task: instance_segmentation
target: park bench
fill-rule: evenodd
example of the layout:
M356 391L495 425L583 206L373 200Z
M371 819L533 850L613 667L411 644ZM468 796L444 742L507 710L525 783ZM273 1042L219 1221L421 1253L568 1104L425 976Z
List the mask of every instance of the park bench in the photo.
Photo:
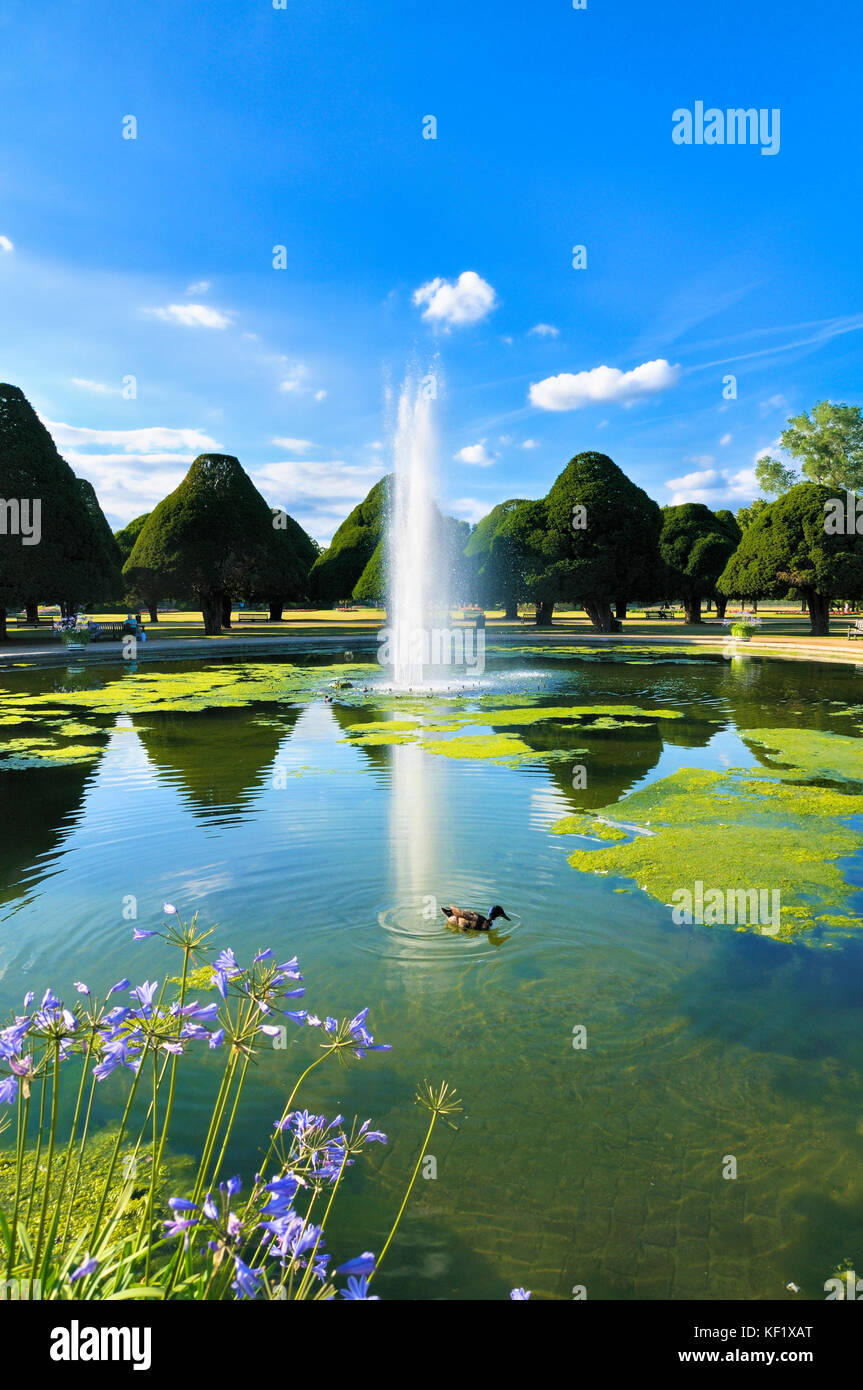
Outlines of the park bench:
M666 610L656 609L651 610L644 610L644 615L645 620L656 619L658 620L666 618Z
M863 619L857 619L853 624L849 624L847 631L847 638L852 641L858 637L863 637Z
M269 620L269 614L254 612L241 611L237 616L237 620L241 623L246 621L251 622L259 622Z

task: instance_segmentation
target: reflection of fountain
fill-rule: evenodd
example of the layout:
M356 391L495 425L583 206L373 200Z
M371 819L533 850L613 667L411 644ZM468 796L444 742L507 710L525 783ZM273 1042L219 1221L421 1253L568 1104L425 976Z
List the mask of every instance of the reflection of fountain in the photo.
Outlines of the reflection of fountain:
M437 510L433 496L436 451L432 404L435 379L428 377L419 385L408 378L403 387L399 403L395 451L395 481L388 533L390 646L396 686L416 688L422 685L424 661L428 662L428 630L433 604L439 609L447 602L445 566L442 561Z
M433 859L436 841L433 824L430 779L436 770L427 768L425 755L419 745L406 744L392 747L392 798L390 814L390 860L392 867L395 900L410 912L413 931L422 930L424 904L435 892ZM436 904L425 914L430 920L429 930L437 931Z

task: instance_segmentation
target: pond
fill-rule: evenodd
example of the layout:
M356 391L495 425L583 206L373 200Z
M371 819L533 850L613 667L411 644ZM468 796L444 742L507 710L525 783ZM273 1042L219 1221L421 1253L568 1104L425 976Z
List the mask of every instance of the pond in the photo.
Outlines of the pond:
M380 1250L426 1129L413 1095L424 1077L452 1082L465 1103L456 1129L437 1127L428 1177L420 1180L377 1289L384 1298L501 1298L517 1284L542 1297L722 1299L791 1297L789 1281L815 1299L838 1263L863 1259L863 1031L860 1026L863 943L858 924L863 876L863 705L855 667L635 647L490 650L485 678L473 687L400 698L388 693L370 656L335 664L330 656L10 669L0 675L0 832L0 1013L50 984L60 993L81 978L102 992L120 977L163 979L166 947L156 939L132 943L132 927L158 928L166 900L198 918L242 959L269 945L281 960L298 953L313 1011L349 1015L369 1004L373 1034L393 1047L349 1069L316 1070L299 1102L324 1112L369 1115L391 1138L352 1170L330 1248ZM251 1175L295 1076L315 1053L314 1030L290 1025L287 1048L263 1049L252 1070L245 1119L229 1154L230 1169ZM710 887L781 889L780 926L676 924L669 894L699 881ZM174 1144L195 1152L217 1072L207 1056L186 1071ZM484 911L499 902L510 916L485 935L451 931L439 909L450 902ZM98 1123L110 1125L126 1083L115 1074L98 1090Z

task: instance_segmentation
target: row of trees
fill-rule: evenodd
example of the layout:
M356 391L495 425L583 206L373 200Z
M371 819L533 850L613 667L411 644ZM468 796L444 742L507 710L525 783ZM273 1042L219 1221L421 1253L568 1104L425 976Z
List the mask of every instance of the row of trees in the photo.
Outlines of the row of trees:
M781 494L773 501L761 498L735 515L694 503L661 508L606 455L588 451L573 457L541 500L512 499L499 504L475 527L434 510L435 542L450 575L450 599L501 608L512 618L520 601L535 603L537 625L550 624L556 604L583 606L596 631L613 631L630 604L683 599L688 623L699 624L704 601L715 601L721 618L728 598L801 597L808 606L813 633L828 632L830 599L863 597L863 540L854 529L836 534L825 528L825 505L839 488L863 486L863 425L859 408L821 402L810 415L794 418L782 438L783 447L800 465L804 481L775 459L762 459L757 471L764 490ZM233 602L265 603L273 620L280 619L285 605L306 598L325 606L351 597L366 604L386 602L386 522L393 495L393 475L381 479L345 520L324 552L286 512L269 506L233 455L201 455L178 487L154 508L113 535L90 483L75 477L18 387L0 386L0 489L5 499L41 499L42 529L38 545L0 534L0 637L9 607L26 607L32 616L39 602L58 602L65 613L89 605L129 601L147 606L151 621L158 621L158 605L168 600L199 606L208 635L229 624Z
M288 513L268 505L234 456L205 454L196 459L180 485L150 513L143 514L113 535L91 484L73 473L22 392L15 386L0 385L0 492L4 501L3 528L0 538L0 639L5 638L7 610L22 607L35 622L39 603L58 603L64 616L89 605L111 609L126 603L147 605L151 621L158 621L157 605L169 599L199 606L207 633L214 634L229 624L234 601L267 604L272 619L280 619L285 605L302 599L308 592L309 574L320 548ZM39 531L26 538L10 520L26 499L28 508L38 502Z

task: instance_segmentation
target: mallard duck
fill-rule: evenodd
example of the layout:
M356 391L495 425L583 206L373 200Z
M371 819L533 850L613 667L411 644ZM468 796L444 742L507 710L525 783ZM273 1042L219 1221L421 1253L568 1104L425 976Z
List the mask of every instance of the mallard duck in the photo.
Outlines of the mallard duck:
M450 925L460 930L488 931L496 919L503 917L507 922L511 920L500 905L496 905L491 907L487 915L483 915L475 911L462 909L452 905L440 907L442 912Z

